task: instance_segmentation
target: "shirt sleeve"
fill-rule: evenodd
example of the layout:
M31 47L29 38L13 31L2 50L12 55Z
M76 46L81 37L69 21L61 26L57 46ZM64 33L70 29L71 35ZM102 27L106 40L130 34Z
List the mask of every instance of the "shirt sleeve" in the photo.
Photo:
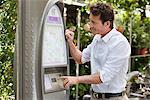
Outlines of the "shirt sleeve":
M123 41L121 42L110 50L109 54L107 58L106 62L101 70L99 70L100 73L100 77L103 83L106 82L106 83L111 81L115 76L115 75L119 75L120 70L124 67L124 64L127 63L125 62L129 60L131 50L130 46L127 42Z
M91 51L91 44L90 44L86 47L88 48L85 48L82 52L82 56L81 61L84 65L85 62L89 62L90 61Z

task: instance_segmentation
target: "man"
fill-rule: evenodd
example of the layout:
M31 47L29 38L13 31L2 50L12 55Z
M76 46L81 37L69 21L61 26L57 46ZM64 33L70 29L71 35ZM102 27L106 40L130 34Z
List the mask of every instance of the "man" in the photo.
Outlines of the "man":
M90 17L89 15L90 23L90 29L94 36L93 40L82 52L76 48L73 42L73 32L69 30L66 30L66 36L70 49L71 54L75 61L80 64L90 61L91 63L91 75L79 76L78 77L72 76L63 76L64 82L64 87L68 88L71 85L79 83L91 84L92 90L92 100L128 100L128 99L124 92L125 91L126 81L126 75L128 68L128 61L130 54L130 46L126 38L119 32L114 28L113 27L114 15L113 10L109 5L101 3L97 3L97 4L90 7Z

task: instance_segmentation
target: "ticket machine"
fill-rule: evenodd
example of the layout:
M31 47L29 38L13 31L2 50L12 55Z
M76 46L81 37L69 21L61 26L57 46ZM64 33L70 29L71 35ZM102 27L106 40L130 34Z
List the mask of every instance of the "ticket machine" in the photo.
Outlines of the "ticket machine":
M15 85L16 100L69 100L69 90L66 90L63 86L63 80L59 78L64 75L69 75L69 66L68 53L68 49L64 33L65 27L63 19L63 2L58 0L19 0L18 24L17 29L16 38L15 61L14 63L15 67L14 72L15 70L15 75L14 75L16 80Z
M63 79L61 79L59 78L63 75L68 75L69 71L68 60L68 54L66 41L64 33L65 27L64 28L63 15L63 7L62 3L58 2L57 2L54 4L49 1L46 6L44 10L41 22L41 26L40 33L41 33L38 37L37 54L38 52L36 59L37 57L37 76L38 76L36 81L37 85L36 85L38 89L43 91L41 92L38 91L36 92L40 94L38 95L42 95L42 100L67 100L68 97L69 99L69 94L68 96L65 94L68 94L63 85Z

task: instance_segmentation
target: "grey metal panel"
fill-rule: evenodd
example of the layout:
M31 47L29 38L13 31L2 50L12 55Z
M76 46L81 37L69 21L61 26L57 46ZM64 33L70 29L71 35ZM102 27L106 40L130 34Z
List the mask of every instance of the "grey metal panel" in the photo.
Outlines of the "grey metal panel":
M22 12L23 12L24 4L23 6L24 2L21 0L19 2L18 21L17 31L16 38L16 50L15 48L16 56L16 63L15 61L17 69L16 70L17 72L15 73L17 77L17 81L16 84L17 82L16 87L17 87L15 92L16 94L16 96L15 96L17 100L23 100L22 97L23 93L22 95L22 88L23 90L22 85L23 81L22 76L22 61L23 63L22 58L22 56L23 52L22 54L23 40L22 42L23 38L22 34L23 32L23 28L22 30L23 22L22 20L24 15Z
M46 4L47 0L26 0L24 4L24 9L23 13L25 13L24 19L23 20L25 25L23 27L24 31L23 36L23 100L35 100L37 99L36 94L35 77L35 58L36 42L36 37L39 31L41 17L42 17L43 10Z
M24 28L23 37L23 84L22 82L23 86L23 100L32 100L33 95L32 92L32 79L33 75L32 77L33 67L33 54L34 56L33 49L33 43L34 45L33 41L34 35L32 32L32 24L31 24L33 20L31 20L31 15L30 17L31 11L31 9L29 0L27 0L26 2L25 0L24 6L25 4L24 10L24 12L23 10L25 16L24 17L23 22L24 20L23 24L24 22L23 30Z
M66 91L61 91L57 92L51 93L44 95L43 100L69 100L66 94Z
M41 59L36 60L37 54L38 53L36 49L37 49L38 37L41 33L40 32L41 20L44 9L48 0L19 0L19 9L18 24L18 28L16 42L17 40L16 44L17 48L16 52L17 61L16 59L17 73L17 81L16 100L42 100L42 95L40 95L40 93L42 94L42 91L40 87L39 89L36 83L35 83L39 73L35 71L37 71L37 62ZM66 95L66 91L62 91L58 92L45 95L46 97L47 98L51 98L48 100L66 100ZM67 97L68 99L69 97L69 96ZM40 85L42 84L37 84ZM50 99L53 98L55 99Z
M16 62L17 68L17 82L16 99L19 100L34 100L38 99L36 97L35 76L35 53L36 41L36 37L39 31L40 21L42 16L43 10L46 4L47 0L19 0L19 5L18 28L17 37L16 42L17 40L16 46L17 44L17 51L16 49L17 54L17 58Z

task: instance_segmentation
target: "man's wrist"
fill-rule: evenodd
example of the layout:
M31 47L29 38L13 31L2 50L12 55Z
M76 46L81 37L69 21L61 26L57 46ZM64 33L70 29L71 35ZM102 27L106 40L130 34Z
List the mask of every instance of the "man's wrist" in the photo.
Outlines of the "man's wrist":
M79 76L77 76L76 78L76 82L78 85L79 81Z
M72 40L67 40L69 44L74 44L74 41Z

